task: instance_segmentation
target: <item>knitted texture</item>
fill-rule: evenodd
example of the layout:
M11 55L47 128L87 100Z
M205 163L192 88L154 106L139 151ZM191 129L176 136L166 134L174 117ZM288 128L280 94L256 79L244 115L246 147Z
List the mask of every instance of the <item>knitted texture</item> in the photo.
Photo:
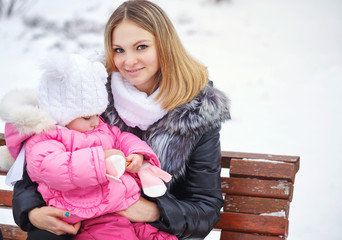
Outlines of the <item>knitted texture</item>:
M58 54L50 57L42 64L43 73L38 92L38 100L39 108L47 112L59 125L64 126L79 117L95 115L104 112L108 104L108 97L105 85L107 77L107 73L105 68L101 62L92 62L80 55L74 54Z
M155 99L158 94L160 90L158 89L153 93L149 96L145 93L140 91L134 86L130 84L128 80L124 79L120 73L116 72L111 75L112 86L111 84L111 89L113 93L114 105L117 111L121 118L128 126L133 127L137 127L141 129L141 130L145 130L151 125L159 120L169 112L161 108L161 104L156 101Z

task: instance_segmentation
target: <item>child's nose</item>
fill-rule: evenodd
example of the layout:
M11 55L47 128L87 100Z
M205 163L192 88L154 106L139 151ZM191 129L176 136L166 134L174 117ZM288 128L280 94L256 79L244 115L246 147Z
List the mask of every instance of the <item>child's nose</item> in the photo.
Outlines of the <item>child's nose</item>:
M92 125L90 125L94 128L95 128L99 125L99 121L100 120L96 119L92 121Z

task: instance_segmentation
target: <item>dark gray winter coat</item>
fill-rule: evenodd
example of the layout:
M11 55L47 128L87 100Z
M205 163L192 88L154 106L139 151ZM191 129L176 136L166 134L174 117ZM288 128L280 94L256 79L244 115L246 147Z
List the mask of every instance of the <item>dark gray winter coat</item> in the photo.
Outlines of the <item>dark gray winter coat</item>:
M151 224L161 230L175 235L180 238L194 237L199 238L205 237L219 220L220 210L223 204L220 181L220 161L221 153L219 135L222 122L230 118L228 100L222 92L212 87L212 83L208 84L193 100L171 111L145 131L135 128L128 127L120 118L114 107L110 85L109 81L107 87L110 103L103 117L108 124L118 126L121 130L134 133L149 144L159 158L163 169L174 176L169 186L169 191L163 196L155 200L161 212L161 219Z

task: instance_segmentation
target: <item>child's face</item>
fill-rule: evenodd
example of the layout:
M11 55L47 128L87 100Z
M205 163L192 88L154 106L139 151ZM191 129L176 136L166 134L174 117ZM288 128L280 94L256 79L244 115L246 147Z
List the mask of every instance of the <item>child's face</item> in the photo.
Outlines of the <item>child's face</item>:
M86 132L94 130L98 125L99 123L99 115L91 115L93 116L84 117L80 117L73 120L68 124L65 126L69 129L75 130L81 132Z

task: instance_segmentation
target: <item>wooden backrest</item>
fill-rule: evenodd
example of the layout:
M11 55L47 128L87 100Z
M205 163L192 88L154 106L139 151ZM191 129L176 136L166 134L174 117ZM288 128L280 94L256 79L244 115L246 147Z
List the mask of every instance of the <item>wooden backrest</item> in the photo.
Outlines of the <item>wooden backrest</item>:
M225 202L223 210L221 213L221 218L215 228L221 229L221 240L283 240L287 238L288 230L288 222L290 205L293 195L295 176L299 168L299 157L295 156L288 156L222 151L222 169L229 169L229 176L221 176L221 182L223 194ZM21 240L26 239L26 233L22 231L16 226L5 224L0 224L1 229L5 239L14 239ZM12 191L0 189L0 208L12 209ZM4 135L0 133L0 145L5 145ZM0 171L0 175L6 175L8 172Z
M288 224L289 210L293 195L295 176L299 169L299 162L300 158L297 156L288 156L264 154L233 152L222 152L222 168L230 168L230 177L222 177L221 182L225 203L221 218L216 227L222 230L221 235L221 239L240 240L265 240L286 239L288 234Z

